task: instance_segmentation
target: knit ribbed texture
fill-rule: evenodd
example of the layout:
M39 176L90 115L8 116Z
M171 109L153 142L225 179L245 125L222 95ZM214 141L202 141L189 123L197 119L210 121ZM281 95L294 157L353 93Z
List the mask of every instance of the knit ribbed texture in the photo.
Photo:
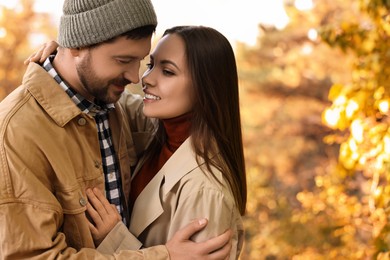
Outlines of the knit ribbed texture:
M63 7L63 14L60 21L58 41L60 46L71 48L83 47L88 46L106 41L133 29L147 25L157 25L157 18L152 4L150 0L65 0Z

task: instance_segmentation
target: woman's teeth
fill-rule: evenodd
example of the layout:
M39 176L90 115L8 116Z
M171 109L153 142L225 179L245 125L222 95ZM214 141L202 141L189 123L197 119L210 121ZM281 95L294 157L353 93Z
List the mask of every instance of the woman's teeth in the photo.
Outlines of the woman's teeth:
M162 99L160 97L152 95L153 94L145 94L144 97L147 99L158 100Z

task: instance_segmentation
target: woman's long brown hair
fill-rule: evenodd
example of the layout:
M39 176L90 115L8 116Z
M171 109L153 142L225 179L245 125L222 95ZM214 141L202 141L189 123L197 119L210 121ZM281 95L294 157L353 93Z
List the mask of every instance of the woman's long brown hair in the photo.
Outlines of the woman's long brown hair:
M234 52L228 40L220 33L212 28L200 26L177 26L164 31L164 36L168 34L178 34L185 42L188 68L191 74L195 100L192 112L191 134L194 150L198 157L203 159L208 170L212 173L211 165L222 172L232 191L241 214L245 214L247 195L246 177L241 128L238 77ZM155 140L153 150L157 152L155 145L165 141L165 133L161 123Z

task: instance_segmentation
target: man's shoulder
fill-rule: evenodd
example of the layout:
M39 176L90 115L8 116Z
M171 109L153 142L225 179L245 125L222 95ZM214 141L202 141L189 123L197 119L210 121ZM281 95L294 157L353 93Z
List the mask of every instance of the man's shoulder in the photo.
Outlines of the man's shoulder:
M10 114L14 113L24 105L24 103L28 101L28 100L31 96L24 85L21 85L15 89L0 102L0 122L1 122L10 116Z
M38 78L43 77L39 75L44 75L41 70L43 69L37 64L30 64L27 68L26 72L23 76L23 80L20 85L3 99L0 103L0 120L4 120L6 118L11 114L23 107L23 106L32 96L28 89L29 84L33 81L38 81L37 77Z

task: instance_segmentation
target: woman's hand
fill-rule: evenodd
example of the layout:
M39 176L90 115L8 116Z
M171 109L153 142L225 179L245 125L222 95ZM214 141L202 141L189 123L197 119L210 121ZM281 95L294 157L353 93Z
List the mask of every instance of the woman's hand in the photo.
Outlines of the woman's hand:
M30 62L32 62L43 63L46 59L49 56L53 53L55 53L59 45L58 44L56 41L51 41L42 45L38 50L38 51L30 55L24 62L25 66L26 65Z
M109 232L115 227L117 223L121 221L121 217L116 208L115 205L109 203L109 202L98 188L94 188L92 189L87 189L86 193L88 198L87 211L93 223L89 223L90 230L96 246L98 246L104 239Z

